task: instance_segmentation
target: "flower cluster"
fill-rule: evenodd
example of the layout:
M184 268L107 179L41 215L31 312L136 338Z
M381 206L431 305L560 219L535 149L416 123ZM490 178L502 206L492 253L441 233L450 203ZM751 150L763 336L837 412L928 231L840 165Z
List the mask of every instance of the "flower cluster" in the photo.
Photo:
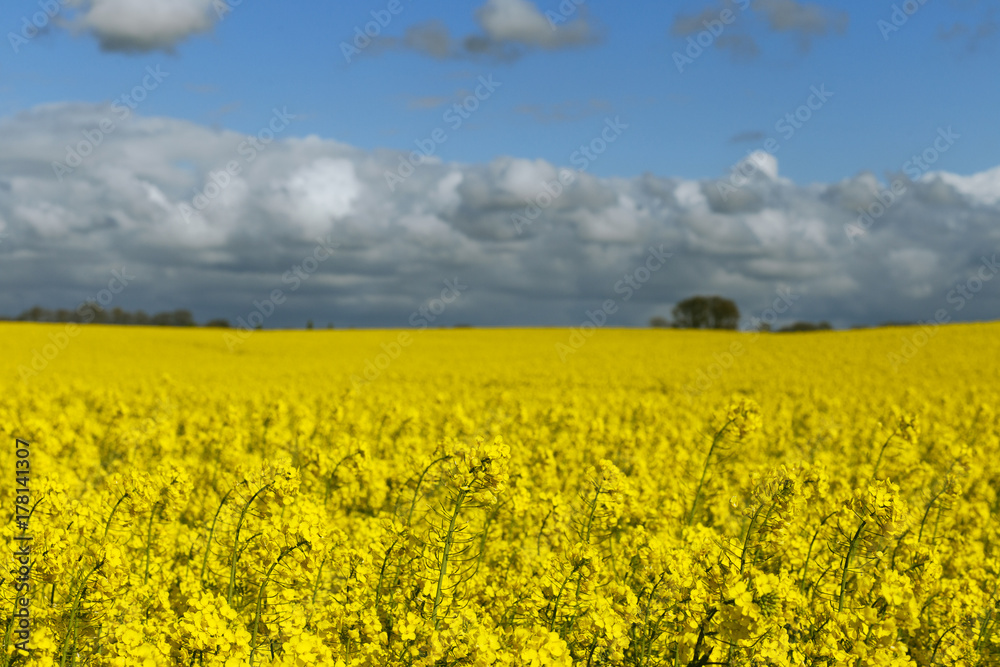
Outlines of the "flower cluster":
M504 444L501 436L496 436L491 444L487 444L483 438L478 438L474 447L464 448L449 459L451 483L458 489L468 494L471 501L491 506L505 487L509 478L510 447Z
M548 331L434 331L377 383L353 389L350 379L382 341L383 332L263 332L230 356L214 331L87 327L47 370L21 383L18 372L53 331L50 326L0 324L0 437L31 441L31 659L15 658L15 580L0 584L0 665L247 665L363 667L544 667L726 664L734 667L1000 665L1000 428L995 368L981 360L1000 357L1000 325L942 327L935 346L898 373L887 372L886 353L899 344L891 330L838 335L764 336L696 398L678 384L744 333L602 331L564 365L550 351L562 334ZM13 551L20 531L11 511L0 530Z
M763 421L760 406L752 399L744 397L735 400L730 406L727 413L727 420L737 429L740 439L756 431L762 427Z

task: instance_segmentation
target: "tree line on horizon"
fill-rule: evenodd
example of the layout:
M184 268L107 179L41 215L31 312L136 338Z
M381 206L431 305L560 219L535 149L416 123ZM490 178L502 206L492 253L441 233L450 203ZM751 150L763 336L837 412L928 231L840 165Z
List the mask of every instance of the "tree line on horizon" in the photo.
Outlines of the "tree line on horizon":
M720 296L693 296L676 304L671 312L672 321L660 316L652 317L649 323L652 328L708 329L736 330L740 319L740 310L735 302ZM784 326L775 331L780 332L795 332L832 330L830 323L825 321L817 323L798 321L792 324ZM758 330L765 332L773 331L771 325L762 322Z
M118 307L108 310L93 302L87 302L75 309L47 309L37 305L24 311L15 318L0 318L10 321L45 322L60 323L132 325L191 327L198 326L189 310L181 309L160 312L150 315L141 309L131 312ZM217 318L204 323L206 327L230 327L228 320Z
M14 321L63 323L194 327L199 326L225 328L231 328L230 322L223 318L211 319L201 326L195 321L190 310L182 309L160 312L150 315L141 309L133 312L118 307L108 310L93 302L86 302L74 310L66 309L51 309L35 306L24 311L14 318L0 316L0 321ZM650 319L649 326L656 328L707 329L736 330L741 313L735 302L720 296L695 296L684 300L675 305L671 312L672 320L659 316ZM778 332L797 332L831 330L832 326L826 320L818 323L799 321L774 330ZM758 330L766 332L773 331L770 325L763 322ZM456 324L455 328L471 328L470 324ZM315 327L310 319L305 328L310 330ZM907 323L885 323L902 325ZM332 323L326 328L333 329Z

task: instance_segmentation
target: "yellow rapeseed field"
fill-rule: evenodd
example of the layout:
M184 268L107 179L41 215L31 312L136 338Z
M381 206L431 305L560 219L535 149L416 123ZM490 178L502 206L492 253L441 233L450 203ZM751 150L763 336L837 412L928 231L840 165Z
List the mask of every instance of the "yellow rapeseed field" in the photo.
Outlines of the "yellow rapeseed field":
M628 665L967 665L1000 665L1000 537L996 521L1000 506L1000 324L776 335L662 330L601 330L585 336L564 330L457 330L379 331L257 332L238 345L228 345L221 330L0 323L0 422L5 448L8 563L2 588L3 665Z

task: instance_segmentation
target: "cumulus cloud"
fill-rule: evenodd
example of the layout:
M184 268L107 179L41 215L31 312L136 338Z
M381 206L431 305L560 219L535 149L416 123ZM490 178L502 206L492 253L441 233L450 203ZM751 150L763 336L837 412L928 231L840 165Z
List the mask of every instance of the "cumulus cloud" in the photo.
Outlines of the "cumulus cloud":
M1000 254L1000 167L970 176L932 171L913 182L883 211L886 183L867 172L833 183L800 186L783 177L774 156L754 156L759 170L733 190L730 178L697 180L648 174L633 178L601 178L544 161L502 156L484 164L422 163L391 192L384 177L406 157L392 150L367 151L317 136L279 138L249 157L242 135L175 119L135 116L122 125L60 182L51 167L107 116L109 106L55 103L0 120L0 313L15 314L33 305L72 308L107 284L113 269L124 267L136 277L112 305L152 311L188 307L201 319L244 316L274 289L290 289L283 277L320 243L337 243L335 251L268 320L265 326L300 326L308 319L360 326L407 326L410 313L441 292L444 280L457 278L470 287L442 316L440 323L467 322L482 325L575 325L607 298L620 304L610 325L642 325L692 294L719 294L735 299L746 315L758 314L772 302L779 286L800 295L787 319L831 320L835 325L925 319L944 307L955 319L994 318L1000 306L1000 280L989 283L957 313L946 299L949 290L973 277L983 258ZM660 246L673 257L626 300L616 286ZM848 235L863 210L875 213L861 235ZM239 173L220 176L233 161Z
M537 6L527 0L488 0L483 6L476 10L475 17L488 39L498 43L510 42L550 49L586 43L592 36L591 30L586 21L579 17L560 27L553 23L541 13Z
M571 17L558 16L558 20L546 16L534 3L527 0L488 0L473 13L482 32L460 38L452 36L447 26L438 19L409 27L401 39L389 37L378 40L379 50L390 48L401 48L415 51L439 59L487 57L503 61L516 60L533 49L556 50L587 45L599 42L600 36L579 8Z
M761 52L755 34L756 28L749 19L750 15L763 19L765 29L771 33L784 33L793 37L801 51L808 51L814 39L835 33L840 34L845 32L850 19L846 12L830 10L818 4L787 0L723 0L693 14L678 14L669 30L673 36L686 38L707 30L713 34L713 47L729 52L735 60L756 57Z
M808 50L812 39L832 33L845 33L849 21L847 13L842 11L831 11L818 4L802 3L795 0L756 0L753 6L755 10L763 14L771 30L775 32L784 32L795 36L802 50Z
M221 1L223 10L218 10L219 0L86 0L79 8L75 24L77 28L89 31L97 38L102 49L107 51L142 52L157 50L169 50L192 35L208 31L216 21L230 11L228 3Z
M943 41L963 43L968 52L978 52L984 44L995 41L996 36L1000 33L1000 21L997 16L997 9L993 6L983 15L977 19L971 19L970 23L959 21L947 26L941 25L938 29L938 38ZM973 3L974 6L979 3Z

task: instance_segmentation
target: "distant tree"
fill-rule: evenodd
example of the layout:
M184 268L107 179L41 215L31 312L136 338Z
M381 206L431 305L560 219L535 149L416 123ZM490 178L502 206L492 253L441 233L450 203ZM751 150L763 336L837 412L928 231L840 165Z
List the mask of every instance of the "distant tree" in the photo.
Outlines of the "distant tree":
M661 316L653 316L649 321L649 326L655 328L667 328L671 326L671 323L665 318Z
M306 329L308 330L312 330L314 329L314 325L313 320L309 319L306 324Z
M190 311L185 309L179 309L172 312L173 326L197 326Z
M17 319L21 321L31 321L35 322L44 321L47 315L48 311L40 306L35 306L19 314Z
M790 325L787 325L778 329L778 332L804 332L826 330L831 330L832 328L831 324L826 321L815 323L804 321L798 321Z
M327 329L331 329L330 330L334 329L334 323L332 322L328 322L327 327Z
M115 307L111 312L111 323L116 324L131 324L133 320L132 315L119 307Z
M173 321L172 313L167 312L161 312L153 315L150 319L150 324L157 326L171 326Z
M80 306L76 311L81 323L104 323L107 319L107 315L101 306L97 303L93 301L87 301Z
M718 296L696 296L683 300L675 306L672 311L674 326L681 328L714 329L736 329L740 316L739 310L734 301Z
M110 323L110 317L107 311L95 302L88 302L87 306L90 308L94 316L93 323L104 324Z
M226 328L230 328L230 324L228 320L223 318L217 318L209 321L204 325L205 327Z

